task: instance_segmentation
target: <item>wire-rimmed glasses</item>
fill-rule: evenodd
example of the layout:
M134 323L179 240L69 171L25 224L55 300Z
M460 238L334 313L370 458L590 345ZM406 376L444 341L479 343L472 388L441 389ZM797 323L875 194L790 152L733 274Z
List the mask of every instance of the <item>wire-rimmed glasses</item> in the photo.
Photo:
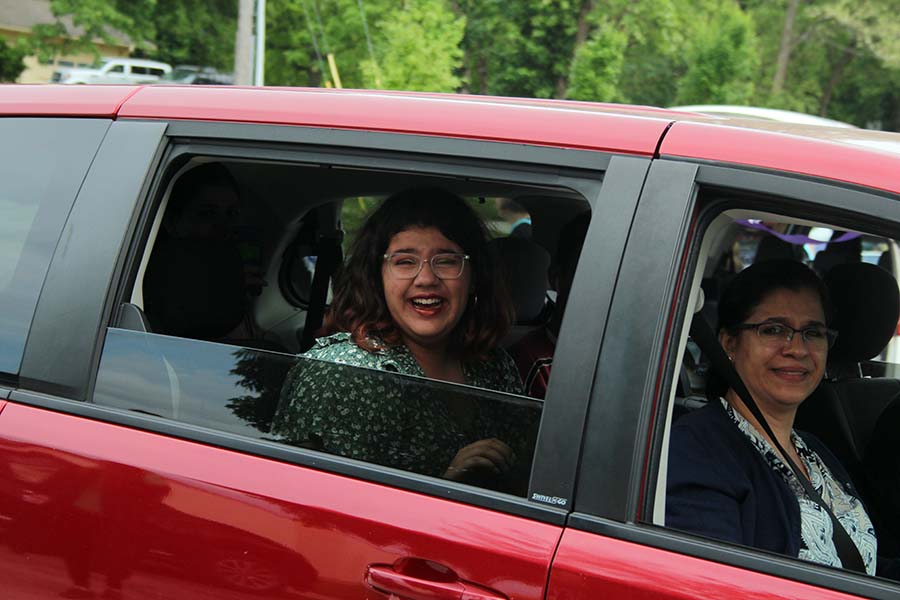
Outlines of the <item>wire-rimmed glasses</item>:
M425 262L429 263L432 273L440 279L457 279L462 276L466 262L471 259L469 255L460 253L441 253L433 255L430 259L424 259L416 254L400 252L384 254L384 259L388 266L390 273L398 279L414 279L421 271Z
M771 345L789 344L796 333L800 334L803 341L811 348L818 350L825 350L832 347L838 335L837 331L829 329L822 325L809 325L798 329L777 321L766 321L758 323L745 323L735 326L736 329L744 330L755 329L758 336L764 343Z

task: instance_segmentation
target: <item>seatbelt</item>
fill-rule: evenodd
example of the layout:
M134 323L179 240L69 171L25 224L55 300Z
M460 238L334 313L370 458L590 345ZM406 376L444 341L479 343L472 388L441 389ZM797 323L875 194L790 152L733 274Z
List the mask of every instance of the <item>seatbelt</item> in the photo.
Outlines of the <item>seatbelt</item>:
M341 230L337 229L320 237L316 245L317 259L313 279L311 284L305 324L301 340L301 352L307 351L314 343L316 334L321 327L326 307L329 281L343 258L341 243L343 235Z
M693 339L709 359L712 366L726 381L761 425L787 464L801 484L808 498L817 504L828 514L833 526L833 542L843 567L865 574L866 570L860 553L847 532L799 467L785 451L774 434L771 428L731 362L728 358L718 339L703 317L698 314L693 319L690 330Z

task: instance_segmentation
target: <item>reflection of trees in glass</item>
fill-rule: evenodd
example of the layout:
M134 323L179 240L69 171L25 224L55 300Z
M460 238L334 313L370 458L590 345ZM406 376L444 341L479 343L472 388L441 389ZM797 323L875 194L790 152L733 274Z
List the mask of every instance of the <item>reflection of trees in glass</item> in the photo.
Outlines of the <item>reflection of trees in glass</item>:
M237 385L246 389L250 393L227 400L226 406L238 417L250 425L265 433L269 432L274 414L277 409L282 385L288 371L295 361L293 357L271 354L244 348L234 351L235 365L229 373L240 377Z

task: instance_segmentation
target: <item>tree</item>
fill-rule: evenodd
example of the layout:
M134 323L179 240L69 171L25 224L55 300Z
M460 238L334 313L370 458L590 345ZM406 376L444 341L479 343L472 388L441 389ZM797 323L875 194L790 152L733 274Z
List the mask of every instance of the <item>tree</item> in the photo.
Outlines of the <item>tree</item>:
M273 416L278 406L282 385L291 366L291 361L249 349L243 348L234 351L235 365L229 373L240 377L237 385L245 389L247 394L228 399L226 407L248 424L265 433L269 432Z
M789 62L791 54L797 41L794 36L794 27L800 0L787 0L787 2L774 75L771 88L773 96L782 92Z
M622 96L619 85L625 56L624 52L628 41L627 34L606 24L593 32L588 40L576 50L569 78L572 85L563 91L567 98L609 102L622 101Z
M154 47L145 51L154 58L174 65L191 64L213 67L230 72L233 68L237 4L235 0L155 0L155 9L148 17L152 19L154 34L151 40Z
M4 39L0 38L0 82L15 82L25 68L24 59L26 54L25 50L18 45L10 45Z
M148 16L153 14L156 7L156 0L51 0L50 7L55 19L54 23L34 25L29 42L31 51L36 53L42 58L52 58L54 54L85 50L100 56L95 43L97 39L110 43L118 42L118 34L124 34L130 38L138 48L143 48L154 36L154 23ZM81 29L82 33L76 37L74 31L69 31L63 20L65 16L71 17L74 26Z
M684 61L683 51L684 39L693 22L702 17L702 2L691 3L692 19L684 18L684 0L660 0L650 3L637 3L626 0L607 0L603 2L584 2L579 13L567 92L560 86L557 91L564 97L592 100L665 104L673 99L679 68ZM582 35L586 25L588 33L587 38Z
M898 0L870 0L861 3L844 0L798 1L790 36L783 35L789 5L761 0L748 0L744 3L756 22L761 66L757 73L757 92L753 100L755 104L819 114L862 125L871 124L886 126L896 122L896 94L891 86L897 79L900 32L896 15L900 7ZM784 51L787 43L789 60L779 62L778 55ZM771 84L783 75L783 83L777 86Z
M420 91L450 92L458 90L462 81L458 74L462 66L463 52L461 47L465 26L465 18L455 15L444 0L405 0L402 7L388 15L375 26L378 33L375 45L377 64L370 59L363 62L364 80L367 86Z
M233 0L52 0L50 7L55 19L53 23L39 24L33 27L29 50L47 60L57 54L78 51L92 52L99 57L96 41L101 40L110 43L118 42L123 33L136 45L135 55L148 57L174 64L191 64L206 65L230 70L232 66L237 4ZM73 25L81 30L80 36L66 26L65 17L70 17Z
M733 3L721 2L722 10L714 26L710 25L697 33L688 50L688 68L679 82L676 102L680 104L746 104L752 100L754 91L753 79L758 65L758 59L755 34L751 18Z

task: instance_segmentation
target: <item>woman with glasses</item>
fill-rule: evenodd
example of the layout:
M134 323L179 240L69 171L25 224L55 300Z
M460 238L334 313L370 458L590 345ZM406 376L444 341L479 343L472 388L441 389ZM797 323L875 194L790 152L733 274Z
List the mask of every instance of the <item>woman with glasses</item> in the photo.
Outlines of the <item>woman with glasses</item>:
M757 263L739 273L725 289L719 303L718 339L779 443L848 533L869 575L876 571L876 539L873 526L844 468L818 439L792 429L798 406L816 389L824 375L828 351L837 334L827 327L830 309L826 287L814 272L797 261L782 260ZM707 388L710 404L679 419L672 427L667 482L666 525L675 528L832 566L842 566L835 543L834 524L827 512L806 494L802 483L734 389L711 381Z
M343 456L466 482L486 473L500 474L509 471L516 463L516 451L535 430L538 419L488 403L479 403L469 394L455 394L450 401L423 392L422 385L405 394L402 379L346 369L345 365L416 376L519 394L523 388L512 359L497 345L512 321L511 303L488 246L486 228L471 208L458 196L437 188L407 190L390 197L368 218L350 249L348 260L336 277L333 300L325 320L326 337L319 338L303 360L289 373L272 430L289 441Z

